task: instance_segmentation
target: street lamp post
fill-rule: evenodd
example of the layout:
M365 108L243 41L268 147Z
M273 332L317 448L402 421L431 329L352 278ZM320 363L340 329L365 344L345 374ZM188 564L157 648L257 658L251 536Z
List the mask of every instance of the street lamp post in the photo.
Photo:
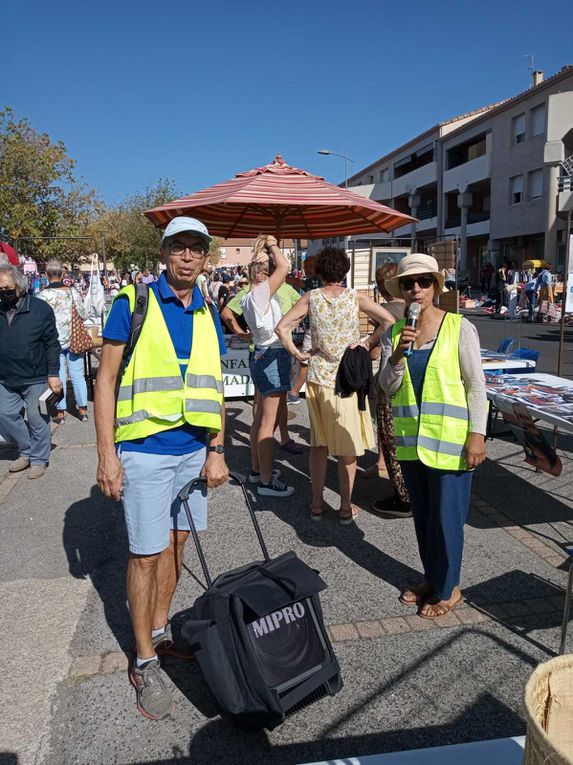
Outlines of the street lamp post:
M345 178L344 185L346 191L348 188L348 174L347 169L349 161L355 163L347 154L345 149L344 154L337 153L329 150L324 149L322 150L318 150L317 154L326 155L330 155L339 157L344 159L344 174Z
M348 162L355 162L347 155L346 148L343 154L338 153L325 149L319 150L316 152L321 155L330 155L339 157L344 159L344 186L345 190L348 190ZM349 238L347 235L344 239L344 248L346 252L348 252L349 244ZM352 286L354 286L354 254L353 252L352 263Z

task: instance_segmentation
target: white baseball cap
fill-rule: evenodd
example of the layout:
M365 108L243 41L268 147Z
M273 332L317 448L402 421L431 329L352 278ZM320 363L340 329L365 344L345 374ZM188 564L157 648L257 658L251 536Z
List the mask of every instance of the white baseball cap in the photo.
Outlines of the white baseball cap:
M195 234L201 237L209 248L212 239L205 225L200 220L185 216L177 216L170 221L163 233L162 242L164 242L166 238L171 237L179 233L186 232Z

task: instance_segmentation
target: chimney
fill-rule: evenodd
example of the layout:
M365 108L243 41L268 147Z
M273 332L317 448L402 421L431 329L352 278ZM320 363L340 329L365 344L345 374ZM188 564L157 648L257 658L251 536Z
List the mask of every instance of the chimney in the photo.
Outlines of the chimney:
M544 78L544 72L539 70L534 70L532 73L532 87L536 87L542 83Z

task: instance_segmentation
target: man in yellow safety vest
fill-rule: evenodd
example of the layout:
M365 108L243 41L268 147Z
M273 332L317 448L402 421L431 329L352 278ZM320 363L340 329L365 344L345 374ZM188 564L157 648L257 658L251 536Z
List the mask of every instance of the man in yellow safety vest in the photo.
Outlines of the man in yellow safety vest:
M134 284L121 290L114 301L103 332L103 345L95 396L95 419L98 455L97 481L102 493L123 503L130 550L127 578L127 594L137 650L129 676L136 690L138 710L149 719L162 719L171 713L173 705L157 655L173 651L173 638L169 621L169 610L181 569L183 549L190 527L176 494L192 479L204 474L209 488L223 484L229 477L224 455L224 406L221 358L226 349L218 314L207 305L195 281L206 265L211 238L203 222L182 215L169 222L162 237L161 257L166 268L157 282L149 285L145 320L126 367L122 363L124 351L130 338L136 295ZM196 491L189 498L196 528L206 529L207 509L206 490Z

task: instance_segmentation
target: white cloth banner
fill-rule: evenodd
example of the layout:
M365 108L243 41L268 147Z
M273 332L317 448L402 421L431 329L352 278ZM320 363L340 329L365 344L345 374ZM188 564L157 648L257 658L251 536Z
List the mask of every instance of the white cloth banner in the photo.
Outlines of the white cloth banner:
M92 258L88 291L84 300L84 304L88 320L98 323L101 319L105 309L105 294L99 271L99 257L95 252Z

